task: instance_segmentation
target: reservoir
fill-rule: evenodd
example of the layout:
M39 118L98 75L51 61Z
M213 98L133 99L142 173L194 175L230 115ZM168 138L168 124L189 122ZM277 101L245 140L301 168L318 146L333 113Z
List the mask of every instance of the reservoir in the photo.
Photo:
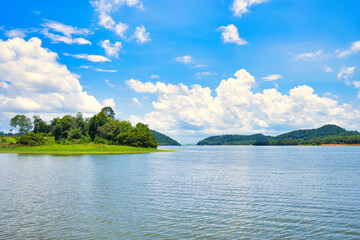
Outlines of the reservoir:
M173 149L179 151L142 154L63 156L7 154L0 154L0 239L198 239L285 238L308 239L360 239L360 147L334 147L268 146L264 147L244 146L183 146L181 147L162 147L162 149Z

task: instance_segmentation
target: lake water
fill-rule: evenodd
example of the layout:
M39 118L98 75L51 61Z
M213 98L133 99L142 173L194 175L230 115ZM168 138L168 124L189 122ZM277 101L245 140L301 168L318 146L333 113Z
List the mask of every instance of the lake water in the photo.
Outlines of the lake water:
M180 152L128 155L93 155L61 157L56 156L0 154L0 239L192 239L290 238L303 239L360 239L360 147L197 147L165 147L165 149L176 149Z

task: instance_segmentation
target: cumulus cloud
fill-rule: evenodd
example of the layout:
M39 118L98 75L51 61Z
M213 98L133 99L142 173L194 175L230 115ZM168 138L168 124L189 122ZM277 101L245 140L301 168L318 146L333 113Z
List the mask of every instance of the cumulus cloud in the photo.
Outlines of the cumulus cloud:
M105 106L108 106L114 109L116 105L113 98L108 98L110 99L104 99L102 103L104 107Z
M275 81L282 78L282 75L278 74L271 74L269 75L262 78L262 79L266 81Z
M15 112L28 113L39 113L42 115L55 115L59 113L75 113L79 111L85 113L96 113L103 107L96 98L83 91L83 88L78 80L79 76L70 72L65 65L60 64L57 60L58 56L56 53L42 47L40 38L32 38L27 41L20 38L14 38L6 41L0 40L0 83L2 83L0 88L0 111L11 115Z
M360 51L360 41L355 41L357 42L353 42L350 48L342 51L338 49L335 53L336 53L338 57L342 58L352 54L356 53Z
M238 29L235 25L231 24L227 26L222 26L218 28L219 29L217 30L222 32L221 37L222 38L224 43L234 43L238 45L243 45L248 44L248 42L240 37L239 34Z
M99 55L95 55L81 54L75 54L63 53L63 55L68 56L70 56L79 59L84 59L93 62L111 62L111 60L103 56Z
M203 77L215 75L217 74L214 72L206 71L204 72L197 72L195 75L196 78L199 79L203 78Z
M125 38L126 38L125 35L125 33L128 29L128 25L124 23L119 22L121 23L116 24L115 29L115 31L120 37Z
M304 61L313 60L319 58L321 55L322 57L323 51L321 50L319 50L315 52L308 52L299 54L293 59L298 60L306 60Z
M123 47L121 42L116 42L113 44L111 44L109 40L104 40L100 42L101 47L105 50L106 55L109 57L113 57L118 58L119 54L119 52Z
M224 79L216 89L214 94L210 88L197 85L187 86L182 84L176 85L167 84L159 82L155 83L148 82L144 83L138 80L131 79L125 83L135 91L141 93L155 93L159 96L152 104L154 110L148 113L142 118L135 116L132 117L149 124L153 129L157 129L169 134L182 135L198 133L207 134L217 134L236 133L241 134L257 132L265 133L280 126L282 130L303 127L315 127L330 123L338 124L351 129L360 128L360 111L349 104L340 104L332 98L318 96L311 87L305 85L295 87L286 94L282 94L275 89L266 89L261 92L257 93L252 90L255 80L251 74L243 69L236 72L234 78Z
M248 12L249 12L249 8L253 5L261 4L262 3L268 1L266 0L234 0L232 5L231 8L232 11L235 16L240 17L244 14Z
M180 56L175 58L175 61L186 64L188 64L192 62L192 56L188 55L184 56Z
M44 28L41 33L45 36L52 40L53 43L64 42L62 43L73 44L85 45L87 44L91 45L91 42L81 37L76 37L78 38L73 37L73 35L86 35L94 33L88 29L84 28L79 28L68 25L58 22L49 20L45 20L45 21L42 25ZM61 35L52 33L50 30L59 33L63 34Z
M109 30L113 31L119 35L120 37L125 38L125 33L128 29L128 25L124 23L116 23L110 15L111 15L111 13L116 11L122 6L126 5L129 7L136 7L143 10L144 8L143 2L139 0L90 0L90 2L95 9L99 14L99 24L105 28Z
M138 40L135 41L140 44L144 44L145 43L151 41L150 34L149 32L146 32L146 30L144 26L143 25L139 27L136 27L136 29L134 33L134 38Z

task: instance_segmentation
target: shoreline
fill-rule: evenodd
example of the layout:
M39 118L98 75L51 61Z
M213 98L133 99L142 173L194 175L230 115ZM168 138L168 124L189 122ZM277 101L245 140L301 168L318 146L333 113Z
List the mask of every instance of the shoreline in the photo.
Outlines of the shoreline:
M64 155L62 156L71 155L104 155L127 154L141 154L145 153L168 152L174 152L171 150L161 150L153 148L145 148L126 146L111 145L95 144L76 144L72 145L52 144L53 145L30 146L0 147L0 153L28 154L33 154L37 155L41 154L56 155Z

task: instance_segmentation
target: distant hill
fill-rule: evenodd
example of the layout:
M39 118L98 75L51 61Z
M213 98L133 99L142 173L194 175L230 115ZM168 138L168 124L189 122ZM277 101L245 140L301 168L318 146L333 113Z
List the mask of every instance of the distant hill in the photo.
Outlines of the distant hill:
M150 132L154 135L156 140L158 144L158 145L163 146L180 146L180 143L173 139L165 135L154 130L150 130Z
M0 132L0 136L3 137L7 137L14 136L14 134L10 133L8 133Z
M265 142L269 141L274 140L274 137L268 136L266 136L262 134L255 134L253 135L226 135L214 136L206 138L198 142L197 145L251 145L257 142Z
M315 138L331 137L336 136L348 136L359 135L360 133L356 131L348 131L336 125L325 125L317 129L312 129L300 130L292 131L288 133L282 134L276 137L277 140L289 139L304 140L309 140Z
M270 136L266 136L262 134L246 135L228 135L214 136L206 138L198 142L197 145L265 145L273 143L274 144L282 143L284 145L295 145L302 141L304 142L308 140L315 139L331 137L340 137L349 136L360 135L360 133L356 131L348 131L336 125L326 125L316 129L310 129L291 131L292 132L282 134L274 137Z

